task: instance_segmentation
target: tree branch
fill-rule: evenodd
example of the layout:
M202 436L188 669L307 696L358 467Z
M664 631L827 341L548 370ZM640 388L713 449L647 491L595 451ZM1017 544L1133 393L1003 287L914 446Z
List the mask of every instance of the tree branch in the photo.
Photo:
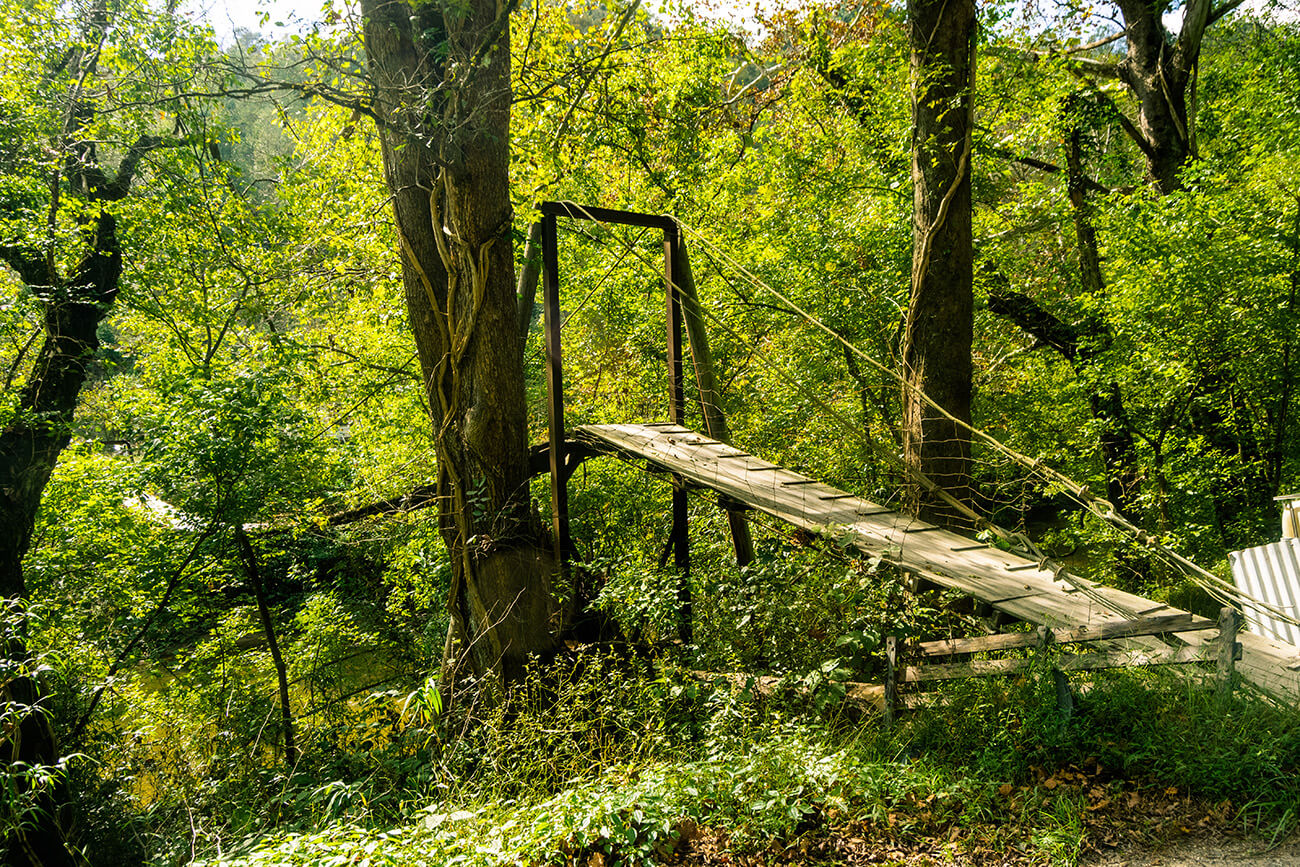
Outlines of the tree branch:
M53 286L57 281L49 271L47 260L43 255L32 249L15 245L0 245L0 260L13 269L27 286Z
M98 200L114 202L125 198L129 191L141 159L153 150L162 147L173 147L181 145L179 141L164 141L161 137L150 135L143 135L131 146L121 162L116 175L112 181L105 184L96 197Z
M1011 321L1042 344L1053 348L1072 364L1077 357L1079 350L1079 335L1075 329L1041 306L1033 299L1004 285L997 285L989 291L988 309L995 314Z
M1215 9L1209 14L1206 26L1214 23L1227 14L1243 4L1246 0L1230 0L1217 9Z
M1120 78L1119 63L1074 56L1077 53L1115 41L1125 35L1121 32L1118 36L1112 37L1095 44L1071 49L1042 51L1031 49L1006 48L1002 49L990 49L994 54L1015 56L1035 63L1047 60L1060 59L1076 73L1080 72L1115 79Z
M1112 35L1098 40L1091 43L1057 52L1062 55L1070 55L1096 49L1112 43L1126 37L1126 31L1122 30ZM1238 0L1238 2L1244 2L1244 0Z
M1047 173L1057 174L1063 172L1062 167L1050 162L1032 157L1017 155L1007 149L999 148L994 148L989 151L991 155ZM1085 187L1091 191L1108 194L1114 191L1089 178L1085 178L1083 182Z
M374 516L408 512L434 505L438 502L437 486L431 484L417 487L405 495L375 502L339 512L329 516L326 521L329 526L339 526L352 523Z

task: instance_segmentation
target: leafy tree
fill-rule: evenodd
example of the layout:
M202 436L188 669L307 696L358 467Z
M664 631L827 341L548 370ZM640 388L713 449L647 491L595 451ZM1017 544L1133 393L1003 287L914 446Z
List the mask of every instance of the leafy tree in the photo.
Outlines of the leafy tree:
M169 140L153 111L110 112L121 105L168 107L169 87L183 64L190 66L206 45L169 13L153 19L143 7L95 2L76 9L46 4L4 6L2 26L6 35L0 117L6 127L0 255L40 314L39 348L29 360L25 345L12 359L7 381L22 384L6 393L0 435L0 594L18 607L29 597L21 563L30 545L40 499L59 456L72 437L74 411L99 347L99 328L117 298L124 260L117 213L151 154ZM19 675L6 685L6 698L23 711L5 742L11 771L54 766L60 754L35 678ZM5 829L9 863L54 864L73 863L59 830L56 796L48 792L28 816L15 819ZM5 656L21 669L28 655L21 628L8 636Z

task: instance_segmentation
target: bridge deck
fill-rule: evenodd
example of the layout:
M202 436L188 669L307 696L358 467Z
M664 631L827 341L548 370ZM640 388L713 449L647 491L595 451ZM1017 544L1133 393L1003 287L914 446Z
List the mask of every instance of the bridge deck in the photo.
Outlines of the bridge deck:
M1181 613L1179 609L1083 579L1061 580L1032 560L978 542L837 489L676 425L664 423L648 425L626 424L581 426L575 436L601 449L648 461L653 465L803 529L834 538L944 586L972 596L1009 615L1038 625L1084 627L1135 617ZM1238 667L1243 677L1263 689L1288 700L1300 699L1300 651L1296 647L1242 632L1243 657ZM1212 629L1180 635L1183 640L1197 644L1218 634Z

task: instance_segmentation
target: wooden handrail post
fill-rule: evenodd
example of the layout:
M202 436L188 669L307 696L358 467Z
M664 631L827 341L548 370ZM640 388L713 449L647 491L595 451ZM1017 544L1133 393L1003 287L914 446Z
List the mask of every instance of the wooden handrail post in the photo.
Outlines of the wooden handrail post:
M673 279L677 269L675 262L680 241L680 231L675 222L664 229L664 275L667 327L667 355L669 370L669 420L675 424L685 426L686 416L683 369L683 313L680 293ZM673 517L671 535L675 566L678 572L679 637L685 645L693 643L693 607L690 571L688 508L686 480L675 473L672 478L672 505Z
M558 248L556 218L555 214L545 214L541 221L541 241L543 256L543 301L545 325L545 352L548 395L549 456L552 493L552 517L556 560L562 570L566 567L571 548L565 462L565 431L563 385L561 353L561 314L559 297Z
M1235 685L1235 662L1239 646L1236 640L1242 619L1241 614L1231 607L1226 606L1221 609L1219 620L1219 641L1216 670L1219 695L1225 698L1230 695Z
M885 640L885 652L886 668L884 690L884 723L886 730L891 730L895 724L897 696L897 671L898 639L894 636L887 636Z

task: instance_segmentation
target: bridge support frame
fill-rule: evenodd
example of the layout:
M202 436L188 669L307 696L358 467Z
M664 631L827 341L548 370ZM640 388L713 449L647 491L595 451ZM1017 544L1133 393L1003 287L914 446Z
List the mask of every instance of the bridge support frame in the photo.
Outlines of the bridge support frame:
M670 380L669 417L673 423L683 424L685 420L685 400L682 345L683 317L680 296L673 283L674 255L680 240L680 228L672 217L580 205L569 202L541 202L536 208L541 214L542 269L546 372L548 392L549 457L552 488L552 516L557 560L566 568L572 549L568 507L561 339L562 316L560 311L557 217L660 229L663 233L665 295L667 312L667 351ZM670 538L675 564L684 576L680 600L683 604L684 637L689 638L690 627L689 548L685 479L673 475L673 524Z

